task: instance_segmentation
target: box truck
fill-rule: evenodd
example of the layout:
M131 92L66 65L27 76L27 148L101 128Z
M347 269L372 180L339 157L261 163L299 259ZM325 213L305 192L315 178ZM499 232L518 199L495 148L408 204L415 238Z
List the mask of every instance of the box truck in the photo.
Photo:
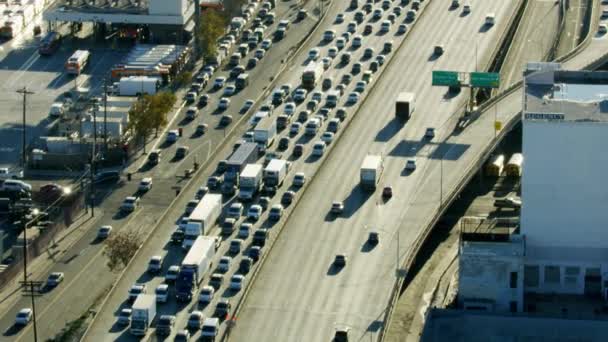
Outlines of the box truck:
M256 193L259 191L262 184L263 172L263 166L259 164L247 164L244 169L240 175L239 199L244 200L252 200Z
M375 190L383 171L383 167L382 156L378 155L367 155L364 160L360 170L360 183L363 188L367 190Z
M302 87L307 90L311 90L315 88L323 73L323 66L321 63L311 62L306 67L302 73L301 78Z
M276 121L277 120L270 116L268 116L261 119L254 129L254 140L258 145L260 151L265 151L268 147L272 145L275 139L277 132Z
M121 96L134 96L146 94L153 95L157 92L160 86L160 81L157 77L137 76L131 76L129 77L122 77L118 83L118 94Z
M201 199L190 215L185 228L183 245L181 246L185 249L190 248L196 239L207 232L215 223L221 214L222 206L222 195L218 194L212 194L208 193Z
M415 94L410 92L401 92L398 96L396 103L395 111L396 117L406 120L410 118L415 108Z
M247 164L255 163L258 158L258 147L256 143L243 143L238 148L228 159L226 165L226 169L224 175L224 181L222 185L222 194L232 194L234 189L239 186L239 175Z
M191 249L183 260L181 266L176 282L176 297L179 302L189 302L192 298L194 290L199 286L205 274L211 267L211 262L216 250L216 241L215 237L199 236L194 242Z
M269 163L264 170L264 185L267 187L280 187L283 183L289 170L289 164L286 160L276 159L272 159Z
M139 294L132 307L132 313L130 331L131 334L137 336L142 336L146 335L147 331L150 327L156 315L156 300L155 295L149 294Z

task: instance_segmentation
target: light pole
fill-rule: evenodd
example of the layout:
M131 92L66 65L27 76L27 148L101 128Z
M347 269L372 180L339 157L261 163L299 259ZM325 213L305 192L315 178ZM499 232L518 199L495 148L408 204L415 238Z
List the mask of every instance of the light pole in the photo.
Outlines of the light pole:
M26 87L24 87L16 92L23 95L22 120L22 160L21 162L22 170L25 171L26 165L26 113L27 95L34 94L34 92L28 91Z

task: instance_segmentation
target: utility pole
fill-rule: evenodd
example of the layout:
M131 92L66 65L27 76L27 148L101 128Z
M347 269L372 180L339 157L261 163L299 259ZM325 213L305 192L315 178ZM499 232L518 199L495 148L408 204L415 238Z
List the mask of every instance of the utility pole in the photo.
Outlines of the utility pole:
M28 91L26 87L22 88L16 92L22 94L23 98L22 117L22 160L21 162L22 170L25 171L26 165L26 113L27 95L34 94L34 92Z
M107 156L108 147L107 142L107 78L104 78L104 128L104 152Z
M96 172L96 165L97 153L96 149L97 137L97 129L96 118L98 109L95 105L93 112L93 139L91 159L90 178L91 176L91 192L90 196L91 204L91 217L94 217L95 197L95 188L94 175Z
M43 282L39 281L25 281L21 282L24 290L23 295L25 296L29 296L31 300L33 318L34 342L38 342L37 327L36 311L35 302L35 297L41 296L40 292Z

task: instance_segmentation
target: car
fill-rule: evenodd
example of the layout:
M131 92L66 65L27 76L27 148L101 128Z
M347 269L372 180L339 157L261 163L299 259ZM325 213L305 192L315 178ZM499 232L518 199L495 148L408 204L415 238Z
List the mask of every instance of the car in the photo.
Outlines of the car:
M308 93L307 89L299 88L297 89L296 89L293 95L293 100L296 102L300 102L304 101Z
M103 225L105 226L101 226L98 231L97 236L98 239L104 239L108 238L112 230L112 226L108 225Z
M32 309L28 308L22 308L17 314L15 320L15 325L18 326L26 326L31 321L33 316L33 312Z
M185 342L190 340L191 335L189 331L187 330L181 330L177 332L174 339L174 342Z
M392 13L391 13L387 16L387 20L391 23L391 25L395 23L396 19L396 14Z
M296 135L299 133L302 126L302 124L298 122L297 122L290 124L290 129L289 131L290 135Z
M39 190L40 200L46 203L52 203L56 201L64 195L71 193L71 189L67 187L64 187L58 184L54 183L49 183L41 186ZM0 168L0 174L7 174L3 173L2 168ZM11 176L6 176L10 179L16 179ZM9 173L8 169L5 168L6 172Z
M608 33L608 25L603 23L598 25L598 34L602 35Z
M391 198L393 195L393 190L391 186L385 186L383 189L382 193L382 197L387 198Z
M308 15L308 13L306 9L300 9L297 14L297 20L299 20L300 21L305 19Z
M227 110L230 105L230 99L226 98L227 97L222 97L219 102L218 105L218 110L222 111Z
M389 9L391 5L392 0L384 0L382 3L382 8L385 10Z
M425 132L424 137L428 139L433 139L435 136L435 129L431 127L428 127Z
M190 215L198 205L199 201L195 199L188 201L185 208L185 213L186 215Z
M156 325L156 332L155 330L156 335L161 336L166 336L170 335L173 328L175 324L176 318L174 315L161 315Z
M337 118L331 118L333 119L329 120L327 128L327 132L330 132L335 134L339 130L340 124L341 121Z
M235 291L240 291L242 287L245 280L245 278L243 275L239 274L236 274L231 277L231 278L229 286L230 290Z
M466 4L464 5L463 6L462 13L465 14L465 15L470 13L471 11L471 6L470 4Z
M249 58L246 64L246 69L252 69L256 67L259 61L259 59L254 57L250 57L252 58Z
M272 206L269 213L269 220L274 221L279 221L283 213L283 206L280 204L276 204Z
M315 111L317 109L319 102L319 101L312 99L308 101L306 105L306 109L309 111Z
M183 159L189 152L189 147L187 146L178 146L176 150L175 157L177 159Z
M197 331L201 327L203 319L204 319L203 314L201 311L195 310L190 313L187 323L187 328L192 329L196 329Z
M212 301L214 296L215 290L212 286L206 285L207 286L203 286L200 292L199 297L199 303L203 304L207 304L211 302Z
M185 236L184 230L180 229L178 225L178 229L175 230L171 235L171 242L175 244L182 244L183 240L184 240Z
M352 47L356 49L357 48L361 47L363 39L364 38L360 35L355 35L353 38L352 43Z
M374 53L375 52L373 48L369 47L370 48L366 48L363 53L363 58L365 59L369 59L373 57Z
M360 24L364 21L365 17L365 12L359 10L355 12L354 16L354 20L359 24Z
M240 263L239 265L238 272L245 275L246 274L248 274L253 264L253 260L250 257L246 256L242 258Z
M222 282L223 284L224 275L220 273L213 273L210 278L209 282L209 286L211 286L216 291L217 291L221 288Z
M240 218L240 216L242 216L244 208L243 204L238 202L233 202L228 209L227 213L227 217L235 218L236 219Z
M318 59L320 54L320 50L318 48L314 48L310 50L308 54L308 58L313 61L317 60Z
M239 114L244 114L248 112L255 103L254 100L249 99L245 101L243 105L239 111Z
M352 21L348 23L347 28L347 32L353 34L356 32L358 26L356 21Z
M245 240L249 237L252 228L252 224L247 222L245 222L240 225L237 235L237 238ZM261 213L262 210L262 207L258 205Z
M221 118L219 124L220 126L225 127L231 124L233 120L232 116L228 114L223 114Z
M318 117L319 116L323 118L323 119L327 119L328 118L330 113L331 113L331 108L327 107L323 107L318 111L317 115L314 116Z
M139 294L146 293L146 284L143 284L137 283L133 285L132 286L128 292L128 302L133 303Z
M172 143L177 141L179 137L179 131L177 130L169 130L167 133L166 140L168 143Z
M444 52L444 46L442 45L435 45L433 50L433 54L436 56L441 56Z
M266 196L261 196L258 201L258 203L262 208L265 211L268 207L270 203L270 198Z
M296 144L294 147L293 152L292 152L294 157L300 157L303 153L304 149L304 145L302 144Z
M282 154L278 152L274 151L267 151L264 158L265 162L265 164L268 164L271 160L276 159L282 159Z
M210 189L218 189L221 184L221 179L217 176L210 176L207 181L207 187Z
M349 332L350 328L346 326L337 326L335 330L333 342L348 342L349 338Z
M385 33L389 31L391 27L392 24L390 20L384 20L381 24L380 28L380 32Z
M321 136L320 139L328 145L332 142L334 137L334 133L325 131Z
M204 94L199 98L198 103L198 105L199 107L203 107L207 105L209 101L209 96L208 94Z
M406 160L406 164L405 168L407 171L411 171L413 172L416 168L416 160L413 158Z
M47 288L52 288L58 286L64 279L64 273L62 272L52 272L48 277L46 283Z
M288 115L289 116L293 115L295 112L296 106L295 102L287 102L285 105L284 110L284 114Z
M192 103L196 101L197 97L197 93L193 91L189 91L188 93L187 91L185 98L188 103Z
M368 243L372 245L375 245L379 243L379 233L374 231L370 231L368 235Z
M374 72L378 71L379 67L379 63L376 61L372 61L369 66L369 70L372 72Z
M352 75L348 73L347 73L345 74L344 74L341 80L341 84L348 85L351 83L352 79Z
M345 120L347 116L347 113L346 108L342 107L336 110L336 118L338 118L341 122Z
M195 199L198 200L200 200L203 196L209 192L209 188L206 186L203 186L199 187L195 195Z
M362 94L365 90L367 83L364 81L358 81L355 85L354 92L356 92L360 94Z
M131 321L132 309L130 308L124 308L119 312L117 320L117 324L123 326L129 325Z
M451 3L451 8L455 8L459 7L460 3L460 1L458 0L452 0Z
M217 271L221 273L225 273L229 271L231 263L232 263L232 257L228 256L222 256L219 261L217 267Z
M287 191L282 195L281 200L281 204L285 207L289 206L293 201L295 197L295 192L291 191Z
M360 94L356 92L353 92L348 95L347 102L349 104L354 104L358 102L360 97Z
M341 55L341 59L340 60L341 64L346 65L351 62L351 56L352 56L350 52L346 52Z
M179 265L171 265L168 269L165 275L165 282L168 283L172 283L176 281L180 272L181 268Z
M382 17L384 12L383 10L379 8L380 9L375 9L372 14L372 19L374 20L378 20Z
M256 221L259 219L263 211L261 206L255 204L251 206L250 207L247 213L247 217L249 220Z
M289 137L282 137L279 141L278 145L278 149L284 151L288 149L289 147L290 141Z
M213 87L214 89L218 89L223 88L226 82L226 77L222 76L219 77L218 77L214 80Z
M346 265L347 261L347 256L344 254L338 254L337 256L336 254L334 261L334 265L337 267L343 267Z
M344 205L342 202L338 201L333 201L335 202L332 202L331 208L330 210L332 214L340 214L342 213L344 209Z
M400 6L397 6L393 7L393 12L396 16L400 16L402 14L403 8Z
M413 1L411 6L413 10L417 11L420 10L420 6L422 1L418 0L414 0L416 1Z
M500 199L496 199L494 203L494 206L498 208L505 208L520 209L522 205L522 200L514 197L508 197L506 198Z
M271 48L272 44L272 40L268 39L265 39L261 42L260 47L265 50L269 50Z
M236 87L233 85L229 85L225 87L223 92L223 96L231 96L235 94L236 92Z
M300 187L301 187L305 184L306 180L306 177L304 172L299 172L295 174L293 181L293 186Z
M161 271L162 267L162 263L163 259L162 256L156 255L150 258L147 269L147 272L153 274L157 274Z
M156 302L159 303L166 303L168 299L169 295L169 285L167 284L160 284L156 287L155 292Z
M214 316L219 317L217 318L222 318L226 317L229 313L231 309L231 304L229 300L225 298L221 298L218 302L215 309Z
M312 154L313 156L317 156L319 157L323 155L326 148L326 145L324 141L318 141L313 145Z
M385 54L388 54L392 52L394 43L393 42L393 41L388 40L390 41L386 41L384 44L382 52Z
M343 13L339 13L339 15L338 13L334 22L337 24L339 24L343 22L344 20L344 15Z
M326 42L330 42L336 37L336 33L335 30L326 30L323 34L323 40Z
M336 40L336 46L339 50L343 49L346 45L346 40L342 37L337 39Z
M382 54L380 54L376 56L376 60L380 66L384 64L386 60L386 56Z
M402 34L406 33L408 29L408 25L406 24L401 24L398 26L397 33L398 34Z

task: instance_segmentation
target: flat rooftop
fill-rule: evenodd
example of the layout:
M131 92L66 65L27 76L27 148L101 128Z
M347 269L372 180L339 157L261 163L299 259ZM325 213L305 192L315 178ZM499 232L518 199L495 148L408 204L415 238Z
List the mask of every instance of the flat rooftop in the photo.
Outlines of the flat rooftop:
M552 342L583 341L587 342L606 341L606 333L608 329L608 320L603 319L599 316L587 319L580 319L575 316L553 317L542 317L538 315L524 314L497 314L474 311L431 309L420 341L425 342L441 342L445 341L456 342L517 341Z
M588 122L608 122L608 72L594 71L579 71L561 70L560 65L555 63L529 63L524 73L526 88L524 107L524 121L555 121Z

